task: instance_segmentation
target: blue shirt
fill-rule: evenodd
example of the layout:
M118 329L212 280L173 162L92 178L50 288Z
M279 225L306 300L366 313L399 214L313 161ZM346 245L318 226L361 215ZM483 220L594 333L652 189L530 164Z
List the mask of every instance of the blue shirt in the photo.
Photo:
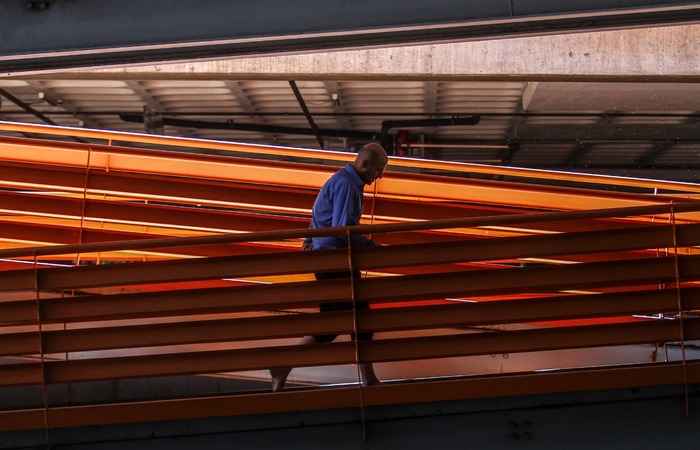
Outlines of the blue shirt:
M311 228L341 227L358 224L362 214L363 204L363 195L364 183L352 165L347 165L338 171L323 185L316 198L312 211ZM312 242L312 249L315 250L343 248L347 246L346 239L337 237L313 237ZM359 235L353 235L353 245L357 244L363 247L371 246L371 241L363 236Z

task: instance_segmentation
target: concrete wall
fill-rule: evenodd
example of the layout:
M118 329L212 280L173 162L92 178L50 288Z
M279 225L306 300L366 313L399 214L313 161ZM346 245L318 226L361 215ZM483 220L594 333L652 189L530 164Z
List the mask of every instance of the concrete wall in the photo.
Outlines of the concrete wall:
M345 78L420 77L448 78L469 75L516 75L655 76L700 76L700 25L680 26L519 38L476 42L469 42L332 52L326 53L234 59L113 69L95 69L89 73L128 73L151 72L179 74L227 74L231 76L252 75L271 77L285 75L299 79L323 75L326 79L337 75Z

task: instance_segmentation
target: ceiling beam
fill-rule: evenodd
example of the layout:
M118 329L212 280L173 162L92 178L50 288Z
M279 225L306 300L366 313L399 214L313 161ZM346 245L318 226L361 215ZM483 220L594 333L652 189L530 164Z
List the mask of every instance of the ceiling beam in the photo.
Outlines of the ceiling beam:
M446 117L478 115L485 118L498 117L508 117L522 116L526 118L535 117L558 118L593 118L602 117L615 118L684 119L690 124L700 122L700 113L681 113L669 112L655 113L633 112L601 113L575 112L568 113L556 112L486 112L470 111L466 112L433 113L432 115L438 117ZM223 117L232 116L288 117L303 116L303 112L281 111L258 111L246 112L214 111L203 112L193 111L168 111L167 116L219 116ZM409 117L422 117L426 114L422 112L414 113L408 113L398 110L393 111L365 111L349 112L345 111L323 112L315 112L314 116L339 117L382 117L386 116ZM115 115L134 112L130 110L96 110L94 111L82 111L83 115ZM50 114L54 115L68 115L72 113L56 111ZM29 114L25 112L12 112L19 115ZM677 126L677 124L666 124L666 126Z
M26 9L26 2L2 2L0 13L0 29L22 28L23 32L4 36L0 65L1 74L64 70L71 67L94 67L104 65L143 64L149 62L193 60L361 47L475 39L493 39L507 36L534 35L685 23L700 20L700 4L679 0L609 0L566 2L519 0L493 2L446 0L434 2L427 8L424 0L357 2L338 0L308 0L302 9L287 1L247 2L209 1L205 9L198 0L180 0L176 9L166 0L106 0L98 2L53 2L49 8L38 11ZM265 17L265 21L251 20L252 17Z
M516 109L516 115L513 116L509 129L506 134L508 141L512 141L515 136L518 136L520 126L525 122L527 116L525 115L534 96L539 83L535 82L528 82L524 84L520 99ZM501 154L502 163L507 164L511 163L516 153L520 151L521 146L517 143L511 143Z
M584 165L585 158L591 153L595 144L587 142L578 141L567 157L564 164L565 166L570 167ZM592 124L583 126L583 128L595 129L599 129L603 128L607 129L611 129L614 121L616 120L615 111L611 111L597 117L599 118Z
M656 161L673 149L674 146L678 144L677 140L658 143L648 150L647 152L640 156L636 162L640 166L651 166L655 165ZM695 113L687 117L684 123L687 125L698 125L698 112Z
M667 141L663 142L656 143L648 150L639 157L635 162L636 166L642 167L653 166L656 160L665 154L673 148L677 144L672 141Z
M82 114L79 107L78 107L71 101L65 98L65 96L60 97L53 92L53 88L49 87L46 81L38 80L26 81L37 93L37 98L43 99L47 103L52 106L60 108L67 112L78 120L91 128L102 129L106 128L95 116Z
M700 125L695 123L677 124L618 124L612 126L602 121L598 121L594 124L588 125L573 125L565 124L553 126L549 125L521 125L519 132L518 139L526 140L555 141L597 141L604 140L649 141L700 140Z
M165 127L163 121L162 114L166 112L166 108L148 89L142 81L129 80L125 82L129 88L143 101L144 131L150 134L165 134Z
M237 103L255 124L264 125L270 125L270 121L266 117L261 115L258 106L252 97L245 89L242 81L231 80L227 80L223 82L227 88L235 98ZM275 133L263 132L263 135L275 142L279 141L279 135Z
M166 112L166 108L160 102L148 89L142 81L127 80L126 83L129 88L138 96L145 105L150 107L155 110L162 112Z
M0 96L5 98L28 114L33 116L39 119L45 123L51 125L58 126L58 124L56 123L46 115L41 112L37 110L14 95L5 89L0 88Z
M0 87L0 96L5 98L27 113L41 120L49 125L59 126L55 122L46 115L24 102L20 99L12 94L8 91ZM76 137L72 137L70 139L77 142L86 143L89 142L81 138Z
M437 113L438 105L439 82L435 81L423 81L423 108L427 116L431 118ZM437 128L432 127L430 128L425 128L422 134L426 134L430 135L435 133Z
M591 152L593 148L593 144L581 142L577 142L573 149L571 150L564 163L564 167L573 167L582 165L584 163L585 159Z
M321 149L325 149L325 143L320 131L311 114L299 89L295 81L290 79L289 84L299 105L303 112L311 129L312 129L315 135Z

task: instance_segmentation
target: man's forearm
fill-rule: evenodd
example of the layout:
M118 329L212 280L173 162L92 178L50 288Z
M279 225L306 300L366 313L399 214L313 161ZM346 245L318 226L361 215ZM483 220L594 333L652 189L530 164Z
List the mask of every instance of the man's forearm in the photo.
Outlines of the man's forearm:
M366 248L372 248L377 246L377 243L363 235L359 234L352 234L351 236L353 247Z

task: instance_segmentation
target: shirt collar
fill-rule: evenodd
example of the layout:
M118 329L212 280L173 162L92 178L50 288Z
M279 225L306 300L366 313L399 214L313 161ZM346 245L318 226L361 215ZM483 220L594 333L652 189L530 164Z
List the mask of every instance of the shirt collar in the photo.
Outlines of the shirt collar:
M353 182L358 188L363 189L364 185L364 181L362 180L357 172L354 167L350 164L349 164L344 167L345 171L349 174L350 178Z

